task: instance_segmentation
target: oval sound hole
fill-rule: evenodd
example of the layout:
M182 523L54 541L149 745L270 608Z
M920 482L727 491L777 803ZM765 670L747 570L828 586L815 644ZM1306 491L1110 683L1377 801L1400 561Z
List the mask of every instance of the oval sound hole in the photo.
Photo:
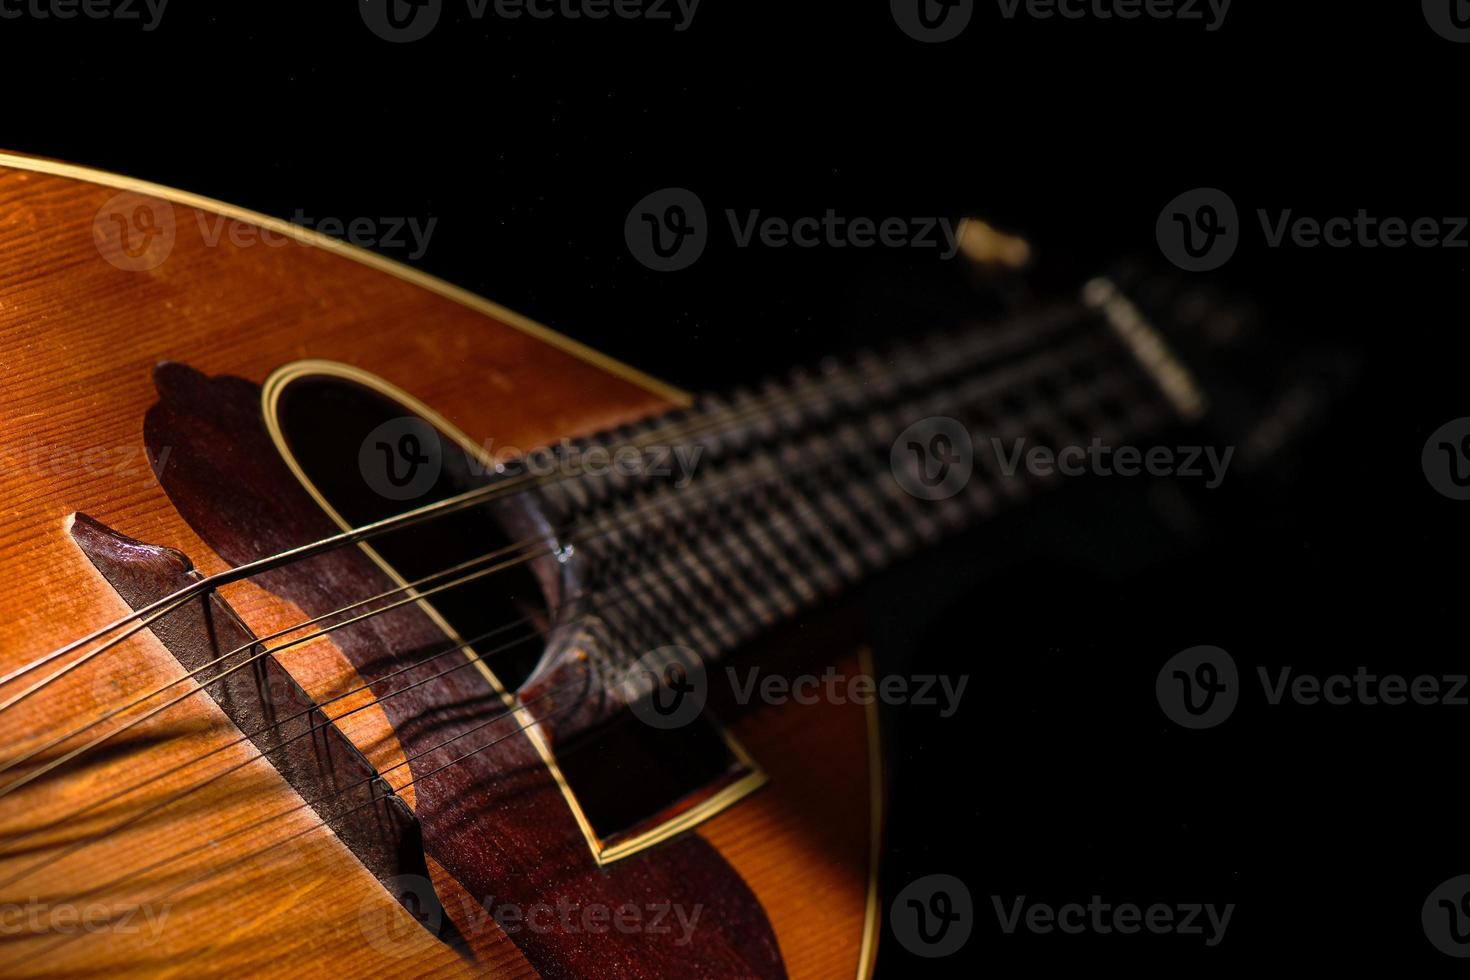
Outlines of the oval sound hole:
M497 476L479 455L437 429L404 401L355 378L324 373L296 375L277 390L272 404L281 439L319 499L352 528L371 523L491 483ZM508 692L518 691L543 654L557 609L571 567L557 560L555 534L524 495L510 494L487 504L374 537L369 544L397 576L408 583L481 558L486 560L467 569L423 584L421 592L454 578L531 554L531 559L427 598L455 635L479 654ZM583 816L589 845L599 860L616 860L705 818L762 784L764 777L732 739L706 714L695 724L668 731L651 728L628 714L557 747L556 759L569 800Z
M290 452L322 499L352 527L368 524L486 484L494 476L479 459L393 399L347 378L305 375L284 387L277 402L277 421ZM465 642L480 654L508 690L516 690L540 657L550 618L544 592L528 561L433 595L428 600ZM373 538L370 545L398 575L410 583L518 543L505 527L533 526L529 520L515 520L515 497L509 497L496 514L488 507L473 508ZM460 573L426 583L420 591L522 554L515 548ZM544 554L553 543L543 539L529 549ZM528 642L521 639L535 630L541 636Z

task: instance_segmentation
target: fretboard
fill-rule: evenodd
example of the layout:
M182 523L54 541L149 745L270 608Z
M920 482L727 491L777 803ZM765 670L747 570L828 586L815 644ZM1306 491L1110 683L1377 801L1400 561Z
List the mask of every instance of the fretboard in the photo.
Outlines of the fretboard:
M700 399L693 407L583 440L582 447L637 447L665 452L670 471L661 475L608 472L562 479L537 491L551 524L568 527L580 570L575 588L582 625L574 642L560 644L592 654L599 668L614 674L651 650L677 644L709 661L925 547L966 528L1064 478L1055 468L1026 466L1031 449L1120 445L1196 410L1175 363L1147 324L1106 284L1093 283L1087 299L1003 324L956 331L837 361L756 390Z

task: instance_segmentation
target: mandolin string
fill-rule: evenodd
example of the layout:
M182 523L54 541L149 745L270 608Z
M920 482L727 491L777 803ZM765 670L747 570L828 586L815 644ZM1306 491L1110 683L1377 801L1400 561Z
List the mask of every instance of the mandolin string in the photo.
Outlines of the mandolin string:
M8 887L94 844L99 843L176 804L250 764L270 756L303 738L316 735L326 727L313 722L307 729L281 741L270 749L259 751L198 782L135 813L104 831L72 841L60 851L45 857L0 881L0 887ZM379 705L393 697L472 665L475 661L467 661L423 678L334 716L325 716L325 723L332 724L359 712ZM168 771L175 772L193 765L218 752L246 741L251 736L243 736ZM534 632L501 645L489 653L501 652L537 638L539 634ZM452 648L396 671L394 675L422 667L431 661L456 651ZM58 826L90 809L90 806L28 833L24 837ZM267 731L307 714L322 705L316 705L254 733ZM130 793L154 781L157 776L112 795L111 800ZM369 687L365 684L323 703L327 704ZM388 678L377 678L376 683Z
M485 573L483 571L475 576L467 576L442 585L440 589L418 594L410 599L379 608L340 623L333 624L326 629L261 651L239 664L204 682L182 695L160 706L150 713L129 721L126 725L108 733L107 738L121 733L131 726L153 717L160 711L198 693L234 671L264 658L295 646L308 644L325 636L337 629L355 624L432 595L437 591L465 584ZM144 702L155 694L185 680L212 665L217 664L274 637L280 636L321 620L345 612L371 601L381 598L390 593L382 593L369 600L343 607L293 628L286 629L241 646L204 666L165 685L124 707L120 711ZM638 527L641 522L637 518L650 511L655 517L667 504L663 501L654 501L634 510L617 522L603 521L590 527L596 534L581 534L569 539L568 543L583 544L600 536ZM712 491L741 493L752 489L763 483L770 482L769 478L738 483L732 478L726 478L719 483L702 485L697 489L701 498L715 498L718 494ZM541 610L519 618L459 645L451 647L448 653L510 628L530 622L541 615ZM519 561L556 554L561 548L548 547L542 551L523 556ZM90 724L61 737L62 741L106 719L106 715ZM455 569L418 579L418 583L448 574ZM0 796L21 785L18 781L0 790ZM76 757L73 755L52 761L52 766ZM1 771L26 757L21 757L0 767ZM34 772L27 774L27 780L43 773ZM483 557L463 564L467 565L483 560ZM288 721L297 716L290 716L277 724ZM88 744L85 748L100 744L100 741ZM575 527L572 522L565 527ZM41 749L50 747L49 743ZM404 591L400 589L391 592Z
M325 613L299 623L253 639L144 694L136 696L134 700L111 709L100 716L29 750L22 754L0 762L0 774L5 772L43 752L47 751L126 711L145 703L160 694L245 651L366 605L400 594L445 576L464 571L499 556L507 549L502 548L466 561L447 569L432 573L398 587ZM200 682L200 689L206 688L220 678Z
M123 825L115 826L108 831L98 835L91 839L85 839L75 843L64 852L62 854L53 856L53 858L44 860L38 865L27 869L19 875L12 878L2 884L9 884L24 877L38 869L39 866L54 863L68 854L74 852L87 844L106 837L113 833L118 832L126 826L134 823L138 820L170 804L175 800L165 800L164 802L152 808L141 814L136 815L133 819L125 821ZM229 770L223 773L216 774L216 776L206 780L205 783L187 790L182 791L179 795L180 797L188 795L198 789L203 788L203 785L214 782L217 778L221 778L229 772L242 767L246 763L254 760L252 759L260 757L258 756L246 760L241 765L233 767ZM727 556L723 556L722 564L728 564L731 559ZM459 669L469 664L468 660L467 662L454 669ZM261 754L263 755L267 755L276 750L274 749ZM807 503L805 506L807 510L813 509ZM183 766L175 767L175 771ZM385 697L389 697L393 694L385 695ZM425 680L430 680L434 678L429 678ZM118 794L114 794L114 799ZM523 641L514 641L518 643ZM190 763L186 763L183 765L187 765ZM400 692L392 692L395 693L402 693ZM212 752L206 754L213 754ZM436 677L441 675L435 675ZM346 696L345 694L341 696ZM436 658L428 658L432 659Z
M273 846L278 846L279 844L280 843L284 843L289 841L287 840L295 839L295 837L300 836L302 835L293 835L283 842L277 842L273 845L269 845L267 849L273 848ZM302 833L311 832L309 831L315 829L316 826L322 826L322 824L325 824L325 821L319 821L321 822L312 827L308 827L310 828L303 831L305 832ZM175 855L175 858L172 858L172 860L178 860L178 857L185 857L185 855ZM429 776L429 774L425 774L425 776L420 776L419 778L420 780L424 779ZM488 748L488 746L482 746L482 749L476 749L476 752L481 751L485 748ZM467 733L462 733L462 736L456 736L456 738L463 738L463 735L467 735ZM190 886L191 883L185 883L185 885L180 887L186 887ZM537 701L538 698L532 698L528 703L532 701ZM247 829L241 829L241 832L245 832L245 830L251 829L248 826ZM216 870L210 871L210 873L215 873L215 871L219 871L217 867ZM300 810L301 807L295 807L294 810ZM503 741L503 739L497 739L497 743L499 741ZM509 735L505 736L503 737L505 738L509 738ZM435 774L436 773L441 770L435 770ZM456 760L456 764L457 762L458 761L463 761L461 760ZM110 883L109 886L103 886L106 887L110 887ZM390 767L390 770L384 770L387 771L391 771ZM466 664L462 664L463 667ZM369 777L369 780L373 778ZM411 783L414 780L410 780ZM392 767L393 768L398 768L396 767ZM353 809L356 810L356 808ZM347 812L350 813L350 811ZM522 730L524 729L519 729ZM405 764L407 763L402 763ZM453 764L455 763L450 763ZM401 768L401 763L400 766ZM445 767L440 767L443 768ZM280 814L283 815L285 814ZM235 835L230 835L233 836ZM207 878L207 873L206 876Z
M0 676L0 687L139 618L143 619L103 649L134 634L187 599L206 591L342 546L371 538L388 531L406 528L434 517L447 515L494 499L490 492L518 490L531 474L520 474L502 482L464 492L458 495L291 549L207 577L182 588L42 657ZM1 710L22 699L18 696L0 705ZM679 435L676 426L659 433ZM23 697L34 691L21 692Z
M146 702L161 693L251 648L383 599L408 592L426 583L473 567L544 541L546 534L502 547L444 570L440 570L398 587L358 601L257 638L197 667L193 670L125 703L82 725L0 763L1 774L119 714ZM499 565L495 570L504 570L532 559L556 553L557 548L546 548L540 552L523 554L520 560ZM408 600L374 610L373 614L384 613L435 593L418 593ZM548 532L553 536L577 530L579 522L571 521ZM289 643L262 652L234 668L246 665L269 654L285 649ZM200 690L227 676L231 670L200 684ZM332 629L352 624L369 616L363 616L333 625ZM444 586L449 587L474 581L473 577L467 576ZM20 786L19 782L0 789L0 797ZM615 526L601 529L599 535L625 529ZM582 543L588 538L584 535L572 539L567 543ZM326 629L312 635L312 640L332 630ZM631 522L625 528L637 527L636 522ZM149 714L132 722L147 720ZM629 515L630 519L640 512L636 510Z
M338 694L200 755L91 803L65 816L6 841L12 846L37 834L77 818L99 806L125 796L169 775L196 764L235 745L399 675L419 668L496 634L531 622L538 614L533 613L462 642L451 642L444 650ZM324 717L323 722L284 740L272 748L258 752L97 834L71 843L61 852L50 856L0 882L0 887L6 887L90 844L99 842L146 817L176 803L251 763L274 754L288 745L348 716L378 705L392 697L475 664L475 660L467 659L464 663L418 680L337 715ZM604 611L653 591L658 584L639 590L623 589L616 601L601 601L576 618L557 625L551 632L556 633L575 627L595 612ZM539 630L477 655L483 660L542 636ZM571 601L574 606L596 597L585 593Z
M32 868L28 868L28 872L30 870L32 870ZM72 848L73 850L74 852L76 848ZM84 842L80 842L83 843L85 843L85 839Z
M172 773L188 767L249 738L288 722L319 707L323 707L382 681L479 642L489 636L529 622L540 613L535 613L497 628L462 643L450 643L446 649L423 660L382 676L373 681L341 693L313 707L299 711L248 735L243 735L231 742L217 747L194 759L188 760L130 787L117 791L43 827L37 828L17 838L10 838L8 842L12 845L54 826L76 818L100 805L128 794ZM621 589L621 597L616 603L602 602L593 608L600 611L652 592L665 585L679 585L679 580L659 571L656 582L642 589ZM182 791L177 797L167 799L147 812L152 813L182 798L254 760L269 755L283 747L283 745L257 754L187 790ZM772 529L788 527L794 530L799 527L799 519L816 515L815 509L809 502L797 500L796 505L797 513L789 518L784 515L778 515L772 520L781 526ZM715 555L712 564L718 570L733 563L735 559L729 552L721 555ZM747 481L737 486L736 490L747 490L771 482L771 477ZM136 821L131 818L127 822L109 829L87 843L94 842L120 830ZM0 887L6 886L39 869L31 866L21 873L0 883ZM585 618L590 612L576 619L557 626L556 631L568 628ZM54 856L45 863L53 863L78 848L73 848L68 851ZM590 596L582 595L572 600L572 606L585 601ZM488 657L501 651L504 647L484 653L481 657ZM379 702L373 701L352 710L361 710ZM474 664L473 660L467 660L455 670ZM379 701L398 694L401 690L384 695ZM333 722L352 712L326 719ZM512 642L516 645L531 638L527 637ZM431 680L444 675L440 673L424 680ZM813 467L798 467L791 470L808 469ZM301 737L307 733L300 733L292 739Z
M102 886L93 888L68 898L69 903L129 881L154 869L211 848L219 843L291 814L314 804L302 803L188 850L136 870ZM327 821L322 819L284 838L277 839L247 855L208 869L203 873L153 898L153 903L157 903L240 864L257 858L302 836L327 826ZM439 751L451 743L475 733L498 721L515 716L516 710L509 709L493 716L484 722L429 749L410 757L348 788L317 801L322 802L339 796L414 761ZM399 786L398 790L426 781L480 753L526 731L539 722L533 721L495 738L491 741L423 774L411 778ZM381 802L384 798L375 796L338 814L344 816ZM553 696L559 690L576 685L569 684L556 687L525 702L522 707ZM85 931L70 934L42 952L50 952L64 945ZM581 702L573 701L566 710L576 709Z
M522 473L502 481L472 490L387 518L363 525L201 578L74 641L0 676L0 687L133 623L124 633L0 704L1 713L81 664L135 634L187 600L208 591L339 548L477 506L507 494L554 482L560 478ZM1094 318L1096 314L1082 307L1070 305L1015 320L1011 326L999 328L995 337L985 336L972 356L946 362L945 373L982 363L991 355L1004 355L1028 342L1043 342L1052 334ZM799 403L802 397L779 392L767 398L768 404L756 400L747 409L755 418L783 406L781 402ZM843 386L864 386L881 368L881 361L860 366L856 375L842 380ZM695 428L681 433L679 423L649 434L662 438L686 436L699 428L699 419L692 419ZM829 390L819 387L808 395L813 401L829 395Z
M385 775L435 753L455 742L468 737L506 718L513 718L520 710L553 697L557 694L581 685L572 682L556 686L514 707L500 709L488 718L437 744L412 755L372 775L314 798L302 801L194 847L165 857L103 884L66 896L66 902L74 902L119 886L168 864L179 861L305 809L333 801L371 784ZM521 734L539 722L533 721L517 728L483 747L487 748L517 734ZM386 797L375 796L337 815L344 816L366 806L382 802ZM395 793L418 780L412 779L393 789ZM567 710L578 708L581 702L573 700Z
M31 868L26 868L26 873L30 873L36 869L33 867ZM65 855L57 855L57 861L61 857L65 857ZM725 563L728 564L729 558L726 558ZM81 844L82 843L87 843L87 840L82 840ZM116 792L113 796L117 796L120 794ZM185 793L190 792L190 790L184 790ZM470 661L466 661L466 667L468 662ZM74 852L76 848L72 848ZM180 767L174 767L177 768L182 768ZM187 763L184 764L187 765ZM390 696L392 695L387 695ZM107 835L102 835L105 836Z
M212 583L216 587L286 564L288 559L298 562L321 552L464 509L520 490L521 483L530 481L534 487L557 481L551 476L533 479L527 473L522 475L359 528L215 575L177 591L172 604L153 612L160 604L171 602L168 596L135 612L134 616L149 614L131 629L44 678L0 704L1 713L173 611L199 592L195 587ZM758 399L744 409L748 418L760 418L779 408L800 405L803 398L818 401L848 387L859 387L869 382L865 374L875 374L881 369L873 363L860 367L858 373L833 385L830 378L805 395L778 393L762 402ZM1065 307L1060 315L1054 312L1042 322L1047 329L1039 331L1026 324L1011 328L1007 337L985 337L977 359L999 352L1019 340L1032 340L1087 320L1087 312ZM650 431L649 437L680 437L708 426L695 419L694 424L676 425ZM1 684L88 641L84 638L0 679ZM977 360L976 355L947 362L944 372L954 372ZM125 617L94 635L105 635L107 631L130 620ZM484 500L469 501L469 496L484 491ZM617 448L646 448L629 443ZM732 421L737 424L742 420L737 414ZM442 504L455 506L441 510Z
M89 804L48 824L7 840L12 846L41 832L76 818L101 805L129 794L171 774L198 763L232 746L403 673L416 669L444 656L460 651L493 635L532 621L540 613L534 613L461 642L452 641L440 652L343 692L207 752ZM271 749L259 752L138 814L88 839L69 845L67 850L0 882L0 887L5 887L91 843L95 843L131 825L141 818L173 804L249 763L273 754L291 742L321 729L319 725L286 740ZM552 632L559 632L579 624L594 612L604 611L653 592L662 586L679 584L679 580L659 572L656 582L640 589L622 589L612 593L578 595L570 604L574 606L594 598L606 599L617 594L616 601L599 601L589 610L576 618L557 625ZM463 664L430 676L338 715L325 717L325 721L332 723L432 680L474 664L475 660L467 659ZM537 631L479 655L482 660L541 635ZM719 568L732 564L734 557L729 553L717 556ZM764 481L748 481L741 488L753 487ZM781 517L782 524L794 524L791 520ZM803 504L808 511L812 505Z
M0 798L93 748L250 664L267 656L320 638L334 631L523 563L534 558L555 554L557 547L544 547L540 552L527 552L519 557L467 575L345 621L333 624L313 634L263 650L195 688L136 718L124 725L51 761L46 765L0 789ZM517 543L425 577L407 585L346 606L245 644L76 729L58 736L0 764L0 772L4 772L46 750L69 739L238 654L269 640L301 629L390 595L408 591L415 586L522 547ZM665 504L655 501L626 515L625 524L595 527L598 536L638 526L637 517L646 510L658 511ZM702 495L713 496L709 491L726 489L720 485L704 484L696 490ZM585 543L591 537L584 534L570 539L569 543ZM570 522L557 531L575 530L577 522ZM544 541L544 537L527 539L528 545ZM735 492L746 489L736 485Z
M78 728L58 736L0 764L0 774L44 751L57 745L143 702L222 661L257 644L252 643L241 647L197 668L190 673L167 683L130 703L110 710L100 717ZM324 620L388 596L408 591L422 583L451 574L459 569L480 563L530 544L537 543L545 538L532 538L491 552L450 569L442 570L401 587L360 601L278 631L260 639L267 640L300 630ZM389 611L456 585L475 580L524 562L541 554L526 554L520 558L466 576L462 579L443 585L376 610L373 614ZM71 753L53 761L48 768L29 774L22 779L0 789L0 798L42 774L89 749L99 741L81 746ZM313 634L313 638L324 635L336 628L354 623L369 616L365 615L333 626ZM117 730L113 734L153 716L151 712L136 719L128 726ZM161 710L195 693L190 692L156 709ZM220 679L252 661L248 660L213 679ZM294 644L288 644L264 652L253 659ZM608 534L617 529L609 529ZM79 662L68 667L78 666Z
M170 773L194 764L230 746L226 745L216 748L195 759L184 762L139 784L116 792L110 796L94 802L86 807L54 822L50 826L54 826L79 816L96 806L131 792ZM459 644L451 643L448 648L416 664L410 665L392 673L376 679L373 683L378 683L395 675L411 669L480 641L489 636L526 623L535 618L540 613L535 613L504 625L472 639ZM677 585L678 581L663 573L659 575L660 580L644 589L632 590L623 590L623 600L633 599L640 595L653 591L661 586L670 584ZM759 479L749 480L735 485L732 489L738 492L750 490L772 482L771 476ZM598 535L608 533L618 529L620 523L624 526L636 526L636 522L613 522L603 521ZM308 713L313 709L307 709L281 719L274 724L250 734L254 735L286 723L303 714ZM321 707L346 697L355 692L367 688L371 684L365 684L335 696L316 706ZM635 512L636 514L646 510L653 510L656 514L663 509L666 502L655 501ZM13 845L19 841L27 838L48 828L43 827L31 831L19 838L10 838L9 843ZM719 566L731 564L732 559L729 555L720 556ZM802 504L807 512L796 517L808 516L814 512L809 504ZM558 625L557 629L562 629L574 624L581 619ZM573 600L573 605L585 600L587 596L579 596ZM16 879L12 878L0 883L0 886L11 884ZM781 517L782 524L794 524L791 520ZM242 736L230 744L237 744L249 736ZM706 485L701 487L701 491L708 491L710 487ZM467 660L462 666L468 666L474 662ZM304 639L316 639L319 634ZM343 716L338 716L328 720L334 721ZM489 652L486 656L498 652L498 650ZM732 478L726 478L726 482L733 482ZM701 493L705 496L713 496L713 494ZM596 608L603 608L608 604L603 604ZM801 467L794 469L812 468L810 467ZM680 502L685 502L681 497ZM271 649L279 650L279 647Z
M184 587L86 636L0 677L1 686L140 617L144 618L122 635L0 704L0 711L4 711L98 654L130 637L198 594L345 545L372 538L389 531L407 528L423 521L488 502L499 497L556 481L550 475L531 482L529 474L521 474L488 486L479 488L366 525L213 575ZM792 396L773 396L768 404L754 404L749 407L749 417L755 418L792 400ZM649 434L663 437L687 435L705 426L696 425L681 432L678 424ZM628 443L618 448L645 448ZM849 382L862 383L863 378L851 378ZM521 484L530 481L534 486L522 488Z
M426 683L474 664L472 659L461 664L426 677L337 715L323 717L323 722L288 738L269 749L258 752L103 831L68 845L66 849L43 860L0 882L0 887L6 887L90 844L99 842L148 816L176 803L250 763L269 756L300 739L317 733L324 727ZM12 846L37 834L83 816L90 811L200 762L250 738L404 673L417 669L494 634L528 623L534 618L534 613L458 644L452 644L438 653L376 678L372 681L339 693L328 699L248 734L99 799L50 823L5 841ZM553 633L572 628L593 614L633 600L658 588L656 584L639 590L622 589L616 601L600 601L580 617L554 627ZM542 636L537 630L479 655L484 659ZM578 605L595 597L589 594L572 601ZM0 857L14 856L13 852Z
M336 631L477 580L538 557L534 552L513 560L497 564L408 597L367 613L333 624L314 633L263 649L222 671L210 679L113 729L62 754L0 788L0 799L93 749L203 691L208 687L269 656L302 646L327 636ZM0 766L0 771L6 771L15 764L25 761L54 743L50 743ZM241 649L250 649L259 643L251 643Z

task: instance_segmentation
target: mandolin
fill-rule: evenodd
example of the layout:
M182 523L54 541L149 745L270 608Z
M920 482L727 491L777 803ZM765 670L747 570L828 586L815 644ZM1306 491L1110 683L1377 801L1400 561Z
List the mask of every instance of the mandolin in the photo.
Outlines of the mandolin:
M1227 307L1187 301L1187 286L1114 276L1002 315L854 353L722 395L693 397L464 290L311 231L178 191L46 160L0 156L0 481L7 510L0 545L7 587L0 601L0 972L7 976L294 975L633 977L867 977L886 915L910 915L918 934L940 937L949 924L943 904L895 903L879 887L884 782L874 669L840 602L858 583L1035 500L1122 445L1201 445L1202 426L1228 422L1240 451L1204 457L1229 468L1258 466L1282 433L1212 387ZM770 673L820 678L820 689L767 684ZM1164 461L1108 456L1118 473Z

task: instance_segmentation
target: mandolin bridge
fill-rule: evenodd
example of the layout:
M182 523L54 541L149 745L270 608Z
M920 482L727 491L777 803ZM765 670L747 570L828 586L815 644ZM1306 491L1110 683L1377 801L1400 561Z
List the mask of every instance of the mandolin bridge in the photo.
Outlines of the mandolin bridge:
M412 811L286 670L263 647L222 597L209 591L155 620L150 627L155 636L276 770L353 853L418 921L428 927L445 921L441 910L425 906L432 890L403 888L404 884L428 878L420 827ZM83 514L76 514L69 530L74 541L129 607L136 611L199 580L190 560L181 552L136 541Z

